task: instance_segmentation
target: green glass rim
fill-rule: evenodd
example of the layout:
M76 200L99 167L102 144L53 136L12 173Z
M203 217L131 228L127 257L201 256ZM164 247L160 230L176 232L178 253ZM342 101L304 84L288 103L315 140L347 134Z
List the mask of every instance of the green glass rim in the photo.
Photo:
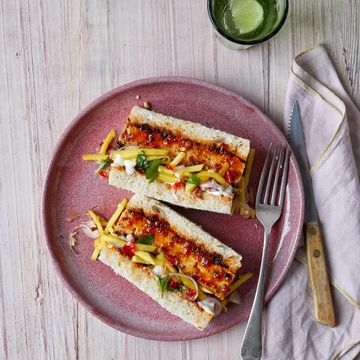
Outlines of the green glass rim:
M285 6L283 15L281 20L277 26L274 30L264 37L260 39L248 41L244 40L240 40L232 37L227 34L217 25L215 20L214 19L211 9L211 4L212 0L208 0L208 5L207 9L208 11L208 15L210 19L212 24L217 32L222 36L231 42L241 45L253 45L258 44L264 42L268 40L272 37L277 34L284 24L286 20L288 13L289 4L288 0L282 0L285 2Z

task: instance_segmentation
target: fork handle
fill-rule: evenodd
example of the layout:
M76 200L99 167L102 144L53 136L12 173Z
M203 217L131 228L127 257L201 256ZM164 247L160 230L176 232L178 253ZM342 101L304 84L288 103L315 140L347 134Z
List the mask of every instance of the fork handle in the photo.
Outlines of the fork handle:
M334 312L331 291L326 266L319 223L316 222L306 223L306 239L307 255L309 270L310 280L313 292L315 315L318 321L327 326L334 327L335 325L335 317Z
M262 353L262 315L264 292L265 275L267 254L268 250L268 246L270 234L265 231L264 236L263 249L261 263L259 277L255 294L254 300L245 332L241 348L241 356L243 360L254 360L261 359Z

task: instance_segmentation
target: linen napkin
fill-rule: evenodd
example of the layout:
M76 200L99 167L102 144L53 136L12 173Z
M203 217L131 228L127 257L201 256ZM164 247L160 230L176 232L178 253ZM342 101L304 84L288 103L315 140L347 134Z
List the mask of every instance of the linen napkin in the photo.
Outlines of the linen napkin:
M326 327L315 320L312 295L308 274L304 246L299 249L296 258L282 286L268 305L265 315L264 359L304 359L308 360L335 359L354 359L360 355L360 185L359 181L360 167L360 113L344 89L324 47L316 47L297 56L294 60L289 78L284 116L286 123L295 99L299 102L316 203L323 236L324 247L327 257L328 270L332 289L337 327L333 328Z

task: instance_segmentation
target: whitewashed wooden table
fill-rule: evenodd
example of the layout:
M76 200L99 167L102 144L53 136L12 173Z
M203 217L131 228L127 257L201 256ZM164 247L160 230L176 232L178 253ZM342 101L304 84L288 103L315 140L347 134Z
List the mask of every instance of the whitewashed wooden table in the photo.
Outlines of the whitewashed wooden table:
M60 135L78 111L93 99L114 87L136 79L161 75L178 75L199 78L215 83L237 92L250 100L281 125L288 74L294 55L317 44L324 44L333 60L345 87L358 106L360 105L360 0L290 0L290 13L284 27L276 37L263 45L241 52L227 49L216 40L208 20L205 0L81 0L77 1L25 0L1 0L0 13L0 146L1 167L0 180L0 232L1 236L0 299L0 359L157 359L192 359L240 359L239 351L244 325L240 325L214 337L188 342L158 342L139 339L119 332L102 323L78 304L63 285L53 267L41 235L40 206L42 184L51 153Z

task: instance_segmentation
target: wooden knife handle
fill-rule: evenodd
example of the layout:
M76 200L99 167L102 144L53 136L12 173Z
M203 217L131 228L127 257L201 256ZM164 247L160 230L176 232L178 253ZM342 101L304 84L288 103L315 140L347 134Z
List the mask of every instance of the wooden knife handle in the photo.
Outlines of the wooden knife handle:
M316 222L306 223L306 237L307 255L310 279L313 292L315 315L319 322L331 327L335 327L335 317L334 312L331 291L326 266L320 231L319 223Z

